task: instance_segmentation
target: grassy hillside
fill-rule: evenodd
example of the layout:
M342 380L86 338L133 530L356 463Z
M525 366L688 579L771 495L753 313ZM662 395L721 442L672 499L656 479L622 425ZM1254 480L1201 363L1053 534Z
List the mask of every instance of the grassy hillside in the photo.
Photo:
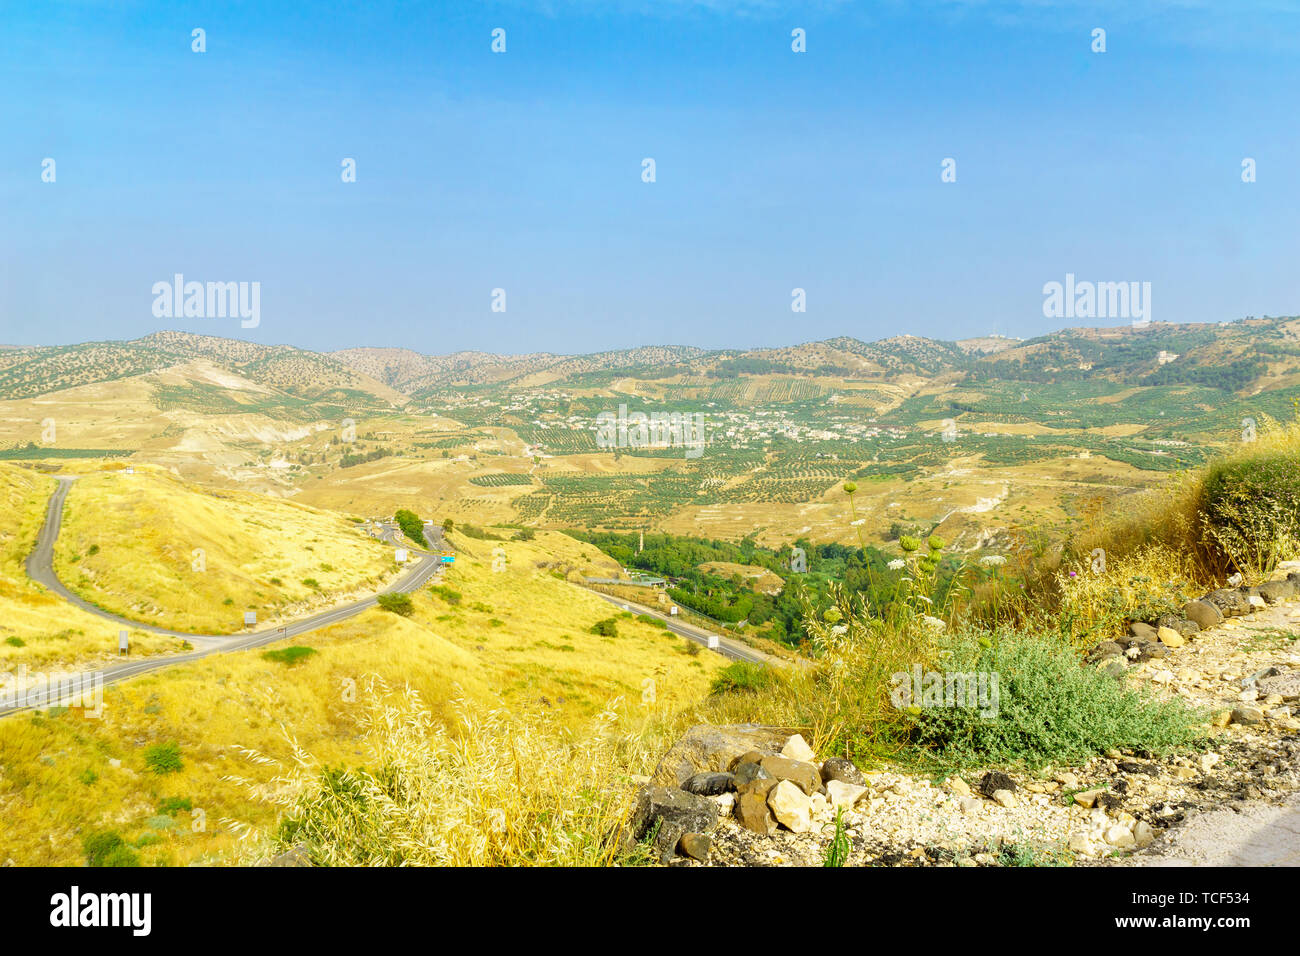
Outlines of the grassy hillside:
M227 633L241 630L244 611L256 610L260 625L280 616L297 617L309 609L334 603L346 595L373 590L395 571L391 549L365 536L358 526L336 515L287 501L240 492L207 492L156 469L137 469L135 475L119 471L100 472L78 479L68 496L55 557L55 569L66 586L102 607L133 620L198 633Z
M385 757L372 751L397 728L367 725L369 713L408 685L429 708L438 734L475 737L483 728L464 724L457 699L486 722L494 708L506 708L536 736L546 729L547 750L529 749L530 758L553 760L548 771L573 783L564 762L584 759L565 734L610 711L622 715L613 726L638 729L650 715L673 711L703 697L724 661L652 625L634 619L558 577L602 562L598 552L557 534L541 534L533 542L505 542L506 571L493 571L493 542L454 537L462 551L444 583L414 595L410 616L376 610L296 641L311 651L290 664L267 659L261 650L217 656L106 688L104 719L85 720L76 712L0 719L0 857L24 865L81 863L85 836L108 829L120 834L144 863L216 862L238 852L239 824L273 828L296 746L318 764L378 766ZM528 750L526 736L493 740L477 772L490 777L516 744ZM592 634L593 625L614 615L616 635ZM170 773L167 749L174 742L181 767ZM495 782L509 791L517 789L508 774Z
M27 577L23 564L34 545L56 482L38 473L13 465L0 463L0 672L12 672L22 665L34 671L80 670L115 659L118 629L44 591ZM139 657L181 649L182 641L137 630L131 634L132 653Z

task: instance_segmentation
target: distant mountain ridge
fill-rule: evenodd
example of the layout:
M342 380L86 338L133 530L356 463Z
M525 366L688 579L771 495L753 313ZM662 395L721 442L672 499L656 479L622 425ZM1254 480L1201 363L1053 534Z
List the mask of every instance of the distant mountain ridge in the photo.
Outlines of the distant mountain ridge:
M1138 386L1196 384L1247 392L1300 384L1300 317L1265 317L1230 322L1064 329L1026 340L989 335L955 342L903 334L868 343L850 336L771 348L709 350L690 346L647 346L577 355L548 353L500 354L472 350L431 356L403 348L357 347L327 353L177 331L161 331L136 340L94 342L63 346L0 348L0 398L27 398L63 389L153 372L201 359L299 399L359 402L393 408L447 389L514 384L527 388L570 382L598 383L616 377L662 380L768 375L811 376L915 385L926 382L947 386L964 381L1001 380L1056 383L1093 379Z

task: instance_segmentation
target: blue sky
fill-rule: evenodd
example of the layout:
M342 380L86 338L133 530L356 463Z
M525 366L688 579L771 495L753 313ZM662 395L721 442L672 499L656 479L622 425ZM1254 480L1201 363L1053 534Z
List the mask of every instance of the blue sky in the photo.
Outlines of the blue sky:
M1029 337L1061 324L1042 315L1043 285L1073 272L1082 280L1151 282L1153 319L1197 322L1300 312L1300 68L1300 13L1295 2L1054 2L783 3L776 0L225 3L32 2L0 9L0 342L35 345L134 337L165 327L322 349L388 344L425 351L582 352L669 342L721 348L778 345L845 334L868 340L905 332L949 339L994 332ZM189 280L261 282L261 325L242 330L237 319L155 319L151 287L178 272ZM506 29L507 53L491 53L491 30ZM357 160L357 183L340 182L344 157ZM1242 158L1256 159L1258 182L1241 182ZM806 289L807 312L790 311L792 288ZM957 182L940 182L940 162L956 159ZM190 52L193 28L206 30L207 53ZM807 53L791 52L793 28L807 30ZM1107 30L1105 54L1091 52L1093 27ZM492 289L506 289L506 312L491 312ZM657 182L641 182L644 157L655 159ZM41 182L44 158L56 160L56 182Z

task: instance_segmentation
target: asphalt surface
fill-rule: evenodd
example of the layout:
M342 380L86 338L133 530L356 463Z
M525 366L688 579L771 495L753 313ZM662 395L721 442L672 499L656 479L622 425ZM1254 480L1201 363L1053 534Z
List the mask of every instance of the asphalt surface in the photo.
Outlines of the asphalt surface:
M744 644L683 622L648 606L616 597L597 591L591 591L594 595L622 609L648 615L663 621L671 632L708 647L709 638L718 637L719 647L711 649L731 660L762 664L781 663L773 658Z
M249 649L303 634L343 621L377 605L378 594L308 616L286 625L233 635L202 635L168 630L123 618L102 609L69 591L57 577L53 568L53 548L61 527L63 506L74 477L60 477L35 548L25 564L31 578L78 607L121 628L136 629L183 638L198 646L194 651L113 665L92 671L54 675L60 679L56 687L35 679L31 687L7 689L0 703L0 717L28 709L53 706L66 697L68 686L87 688L111 684L148 672L203 658L212 654ZM442 571L440 556L398 539L399 531L394 525L384 525L379 539L389 544L407 548L416 559L406 574L380 593L411 593ZM431 547L439 549L446 547L439 530L434 527Z

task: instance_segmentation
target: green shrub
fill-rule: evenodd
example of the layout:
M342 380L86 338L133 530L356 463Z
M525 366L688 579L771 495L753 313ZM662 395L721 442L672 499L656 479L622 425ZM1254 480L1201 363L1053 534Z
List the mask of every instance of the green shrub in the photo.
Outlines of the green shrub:
M757 692L773 685L775 680L773 672L767 666L738 660L729 665L718 673L711 685L711 693L715 695L736 692Z
M291 666L317 653L313 648L301 646L291 646L291 647L264 652L261 656L266 660Z
M1293 454L1281 452L1227 461L1210 467L1204 481L1199 511L1213 541L1232 563L1242 571L1256 574L1271 570L1278 562L1292 556L1300 539L1300 458Z
M435 595L444 600L447 604L454 605L459 605L462 600L462 594L445 585L436 585L429 588L430 593Z
M403 616L409 616L413 613L414 607L409 595L402 593L385 593L377 596L377 604L382 609Z
M154 773L160 775L178 772L183 769L183 764L178 743L173 741L168 743L156 744L147 747L144 754L145 765Z
M415 543L425 548L429 547L423 531L423 521L413 512L406 509L398 509L393 517L404 535Z
M618 636L617 623L615 617L610 617L597 622L590 628L590 632L596 635L614 637Z
M161 801L158 806L158 812L161 814L173 814L184 811L185 812L192 810L192 801L188 798L170 797Z
M1083 665L1068 642L1056 636L1006 631L988 634L966 633L941 641L937 670L946 675L984 673L998 678L992 707L974 706L918 706L915 700L905 711L911 721L909 741L924 753L948 765L1018 764L1033 768L1049 764L1078 765L1107 750L1124 748L1160 753L1186 748L1206 738L1206 715L1192 709L1178 699L1160 700L1128 686L1095 667Z
M87 865L93 867L133 867L139 865L139 857L115 830L92 832L83 838L82 845Z
M5 639L5 643L10 646L20 648L25 646L25 641L18 637L15 636L11 636Z

